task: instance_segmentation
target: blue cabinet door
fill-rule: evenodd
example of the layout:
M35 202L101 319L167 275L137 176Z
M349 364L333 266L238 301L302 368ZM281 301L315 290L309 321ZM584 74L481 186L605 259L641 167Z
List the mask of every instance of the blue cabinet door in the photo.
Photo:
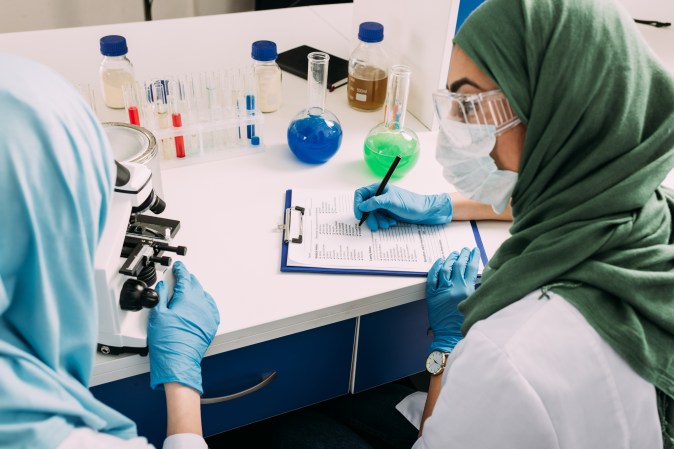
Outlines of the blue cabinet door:
M355 373L354 392L358 392L384 384L425 370L425 362L432 337L427 335L428 323L425 299L362 316L359 327Z
M355 318L205 358L202 363L204 399L228 395L253 387L266 375L276 373L275 378L266 386L248 395L232 400L214 404L202 405L202 416L204 435L208 436L341 395L348 393L355 328ZM165 437L166 417L164 394L160 391L150 391L148 373L91 388L92 393L100 400L128 416L137 423L139 435L147 437L151 443L160 448Z

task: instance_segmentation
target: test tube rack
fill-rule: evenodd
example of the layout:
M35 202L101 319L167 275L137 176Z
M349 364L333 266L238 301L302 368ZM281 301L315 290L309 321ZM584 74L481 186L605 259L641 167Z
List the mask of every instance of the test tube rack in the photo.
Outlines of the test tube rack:
M263 117L256 104L256 79L252 67L246 67L165 77L159 77L124 87L125 106L130 123L145 127L155 135L164 164L180 164L190 161L218 159L237 156L263 150L262 129Z

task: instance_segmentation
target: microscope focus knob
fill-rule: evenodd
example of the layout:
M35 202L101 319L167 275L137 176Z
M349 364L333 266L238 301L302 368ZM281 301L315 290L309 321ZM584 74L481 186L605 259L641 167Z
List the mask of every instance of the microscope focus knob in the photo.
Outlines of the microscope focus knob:
M159 300L159 295L154 289L148 288L142 293L141 304L142 306L148 308L153 308L158 304Z
M184 246L178 246L176 247L163 244L157 244L156 248L161 251L171 251L177 253L177 254L182 256L186 255L188 249Z
M157 305L159 300L159 296L155 290L148 288L146 283L137 279L130 278L126 280L122 287L120 294L120 306L122 310L139 311L144 307L151 308Z
M153 262L158 263L163 266L167 266L166 267L170 266L172 262L172 258L167 256L162 256L158 257L156 256L152 256L154 257L150 257L150 261Z

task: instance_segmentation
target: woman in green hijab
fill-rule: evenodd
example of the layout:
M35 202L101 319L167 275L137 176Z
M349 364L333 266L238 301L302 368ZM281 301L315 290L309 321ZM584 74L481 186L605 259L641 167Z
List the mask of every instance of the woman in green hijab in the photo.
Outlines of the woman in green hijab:
M448 180L464 195L502 212L511 200L513 222L510 235L484 269L481 287L473 292L476 260L467 250L436 263L429 273L427 295L430 322L435 338L427 366L432 375L422 435L414 448L458 447L465 448L672 448L674 431L674 194L659 186L674 165L674 81L643 42L631 18L612 0L488 0L469 17L456 37L446 91L434 96L442 125L436 154ZM376 200L366 191L356 192L356 214L369 211L381 228L403 219L405 193L392 190Z

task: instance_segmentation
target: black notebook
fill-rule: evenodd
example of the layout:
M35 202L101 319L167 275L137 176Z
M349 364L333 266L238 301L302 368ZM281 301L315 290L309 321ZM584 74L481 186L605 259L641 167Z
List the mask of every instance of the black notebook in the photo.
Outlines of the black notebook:
M308 61L307 56L310 52L322 51L311 47L304 45L279 53L276 61L282 70L283 70L307 80ZM337 88L347 84L348 76L348 61L325 52L330 56L328 65L327 86L328 90L332 91Z

